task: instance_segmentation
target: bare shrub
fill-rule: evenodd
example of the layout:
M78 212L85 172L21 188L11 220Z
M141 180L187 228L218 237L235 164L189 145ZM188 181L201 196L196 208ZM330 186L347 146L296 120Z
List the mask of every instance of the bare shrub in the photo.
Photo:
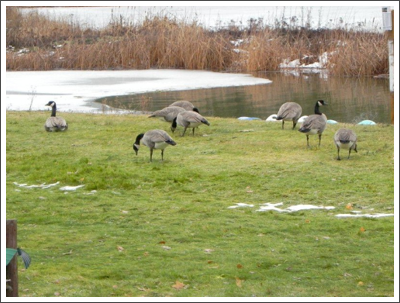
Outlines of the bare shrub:
M241 28L233 24L228 27L215 30L207 30L195 21L187 22L161 14L154 15L150 14L138 25L122 18L113 17L109 25L102 29L81 28L78 24L64 20L52 21L34 11L23 16L17 7L7 7L7 70L100 69L134 69L167 68L240 72L278 70L279 64L286 60L300 59L303 64L315 63L322 54L329 56L328 70L333 74L358 76L388 73L388 58L386 41L383 34L350 30L310 29L310 16L303 16L299 21L295 18L277 20L274 27L269 27L264 24L262 19L249 19L247 27ZM297 25L300 21L307 26Z

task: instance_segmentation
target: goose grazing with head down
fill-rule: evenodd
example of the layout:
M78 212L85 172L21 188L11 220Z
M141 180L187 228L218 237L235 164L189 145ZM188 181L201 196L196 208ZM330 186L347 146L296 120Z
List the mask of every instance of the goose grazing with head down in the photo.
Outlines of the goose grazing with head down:
M181 107L188 111L194 111L198 113L199 113L198 109L190 102L185 100L180 100L182 101L176 101L169 105L170 106L176 106Z
M192 111L186 111L179 113L175 119L173 121L171 127L171 131L174 132L178 124L184 128L183 132L181 136L184 136L187 128L192 128L193 130L192 132L194 137L194 131L196 127L202 124L205 124L209 126L210 124L204 117L196 112Z
M355 133L351 130L342 128L337 131L334 136L334 142L337 148L338 156L337 155L337 160L341 160L339 153L340 153L340 148L345 148L349 150L348 159L350 158L350 154L352 149L356 151L357 153L357 137Z
M294 102L287 102L283 104L282 105L277 113L277 117L276 120L282 120L282 129L284 129L284 122L287 121L292 121L293 125L292 129L295 129L296 124L302 113L302 108L298 103Z
M154 117L158 117L167 122L171 122L177 117L178 113L185 111L186 111L183 107L175 106L169 106L159 110L158 110L152 113L149 117L150 118Z
M140 146L140 142L141 142L150 149L150 162L152 162L153 149L161 149L161 160L163 160L164 149L170 145L175 146L176 143L164 130L156 129L154 130L150 130L144 133L139 134L136 139L133 145L133 148L137 156Z
M50 101L44 106L48 106L52 107L52 112L51 116L47 119L44 126L45 130L50 132L59 131L64 131L68 129L68 125L65 119L56 116L56 104L54 101Z
M319 145L317 146L320 146L321 140L321 136L326 127L327 122L327 118L326 115L320 112L319 107L323 106L328 104L323 100L318 100L315 105L314 114L307 117L300 128L299 131L305 134L307 138L307 147L311 147L309 145L309 135L313 135L318 134L319 138Z

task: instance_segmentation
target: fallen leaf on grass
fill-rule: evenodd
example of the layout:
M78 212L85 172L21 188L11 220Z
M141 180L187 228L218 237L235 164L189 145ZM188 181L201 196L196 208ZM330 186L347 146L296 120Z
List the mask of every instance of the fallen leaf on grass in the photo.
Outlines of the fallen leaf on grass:
M240 269L243 267L241 264L237 264L237 268Z
M178 290L183 289L185 286L185 284L178 281L176 281L176 282L172 287Z
M237 277L235 277L236 281L236 285L239 287L242 287L242 280Z
M172 248L168 246L162 246L162 248L166 250L170 250Z
M118 251L121 252L125 249L124 248L120 246L117 246Z
M358 286L363 286L365 284L361 281L359 281L357 285Z
M204 252L209 254L215 250L212 249L205 249Z
M351 203L349 203L346 205L346 209L353 209L353 208Z
M361 227L360 230L360 232L365 232L367 230L363 227Z

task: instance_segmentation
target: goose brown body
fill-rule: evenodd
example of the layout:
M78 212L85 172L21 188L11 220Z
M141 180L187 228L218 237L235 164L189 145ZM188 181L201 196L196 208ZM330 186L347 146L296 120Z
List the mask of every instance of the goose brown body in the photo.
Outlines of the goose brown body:
M337 148L337 160L341 160L340 155L340 149L342 148L347 149L349 150L348 159L350 158L350 154L352 149L356 152L357 152L357 137L354 131L353 131L349 129L342 128L337 131L334 136L334 142Z
M179 101L176 101L169 105L170 106L176 106L181 107L188 111L194 111L198 113L199 112L197 108L189 101L183 100Z
M326 115L320 112L319 107L327 105L327 103L323 100L318 100L315 105L314 112L314 114L307 117L300 128L299 131L305 134L307 138L307 147L311 147L309 145L309 135L314 135L318 134L319 138L319 146L320 146L322 134L326 127L327 122L327 118Z
M152 161L153 149L161 149L161 158L163 161L164 150L170 145L175 146L176 142L170 137L168 133L163 130L158 129L154 129L138 135L133 145L133 148L137 156L140 147L140 143L146 146L150 149L150 162Z
M287 121L292 121L293 125L292 129L294 129L296 125L298 120L300 117L302 113L302 108L298 103L294 102L287 102L283 104L282 105L277 114L276 120L282 120L282 129L284 129L284 122Z
M154 117L158 117L167 122L172 122L177 116L180 112L186 111L183 107L175 106L169 106L159 110L158 110L152 113L149 117L150 118Z
M65 119L56 115L56 104L54 101L50 101L44 106L49 106L52 108L52 112L51 116L47 119L44 126L45 130L49 132L53 132L64 131L68 129L68 125Z
M178 114L176 118L173 121L171 127L171 131L174 132L178 124L184 128L182 135L183 136L184 136L187 128L192 128L193 137L195 128L202 124L208 125L209 127L210 123L207 121L208 120L198 113L193 111L186 111Z

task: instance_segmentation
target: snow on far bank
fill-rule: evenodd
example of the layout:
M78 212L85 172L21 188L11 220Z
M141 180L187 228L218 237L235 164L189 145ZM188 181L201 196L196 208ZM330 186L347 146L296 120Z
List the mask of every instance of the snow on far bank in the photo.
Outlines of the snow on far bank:
M44 110L49 108L43 106L50 100L57 102L57 111L64 112L102 112L102 104L93 101L98 98L112 96L134 94L158 91L169 91L221 87L255 85L272 83L272 81L246 74L223 73L204 71L178 70L125 70L121 71L30 71L6 72L6 102L1 104L8 110Z

